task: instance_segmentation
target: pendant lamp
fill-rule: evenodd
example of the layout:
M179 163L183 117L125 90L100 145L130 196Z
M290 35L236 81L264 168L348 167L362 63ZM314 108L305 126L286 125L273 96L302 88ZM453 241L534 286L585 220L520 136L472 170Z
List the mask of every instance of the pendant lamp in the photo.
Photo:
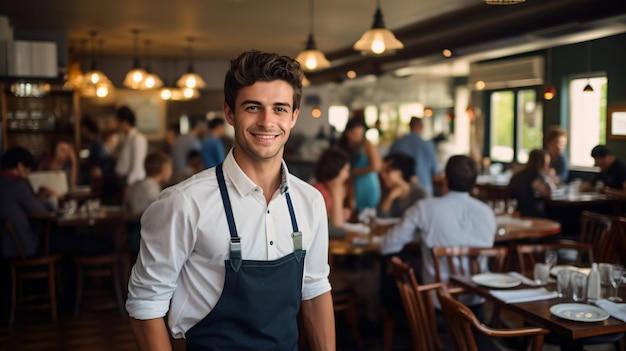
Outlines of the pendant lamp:
M523 3L527 0L484 0L485 4L490 5L513 5Z
M132 31L134 39L134 50L133 65L130 71L126 75L123 84L125 86L132 89L141 89L142 85L144 79L147 74L145 70L141 68L138 55L138 41L139 29L133 29Z
M92 42L92 63L89 71L84 74L83 85L81 91L81 95L88 97L106 97L113 90L113 86L110 80L103 72L99 70L97 62L96 45L96 38L97 32L93 31L90 34ZM101 38L98 42L100 49L100 57L102 53L102 47L104 42Z
M546 84L544 89L543 94L544 99L548 101L553 99L554 98L556 94L556 90L554 86L553 86L551 82L552 58L551 49L548 49L547 54L547 61L546 70L547 74Z
M403 43L397 39L393 33L386 28L384 22L380 4L380 0L377 0L377 8L374 17L374 21L371 29L365 32L359 40L354 44L353 49L361 52L362 55L369 56L380 56L393 55L398 50L404 47Z
M313 0L309 0L309 33L305 49L297 55L296 59L305 71L314 71L324 69L329 67L332 65L321 51L317 49L314 37L314 21Z
M151 40L145 40L146 52L146 74L141 84L140 89L145 90L160 88L163 84L162 80L155 74L151 70L151 61L150 50Z
M587 74L589 74L591 69L591 44L590 40L587 44ZM593 92L594 90L592 86L590 85L590 81L591 80L587 79L587 83L583 89L583 92Z
M180 77L177 82L177 86L181 88L187 88L196 89L205 87L206 83L204 81L201 76L194 72L192 54L192 43L194 39L193 37L187 37L188 45L188 60L189 60L187 72Z

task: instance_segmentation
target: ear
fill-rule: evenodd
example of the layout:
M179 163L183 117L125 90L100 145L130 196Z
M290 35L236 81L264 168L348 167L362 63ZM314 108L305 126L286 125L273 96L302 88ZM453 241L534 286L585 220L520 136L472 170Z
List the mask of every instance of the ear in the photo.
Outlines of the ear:
M226 121L232 126L234 126L234 112L226 102L223 102L223 110Z

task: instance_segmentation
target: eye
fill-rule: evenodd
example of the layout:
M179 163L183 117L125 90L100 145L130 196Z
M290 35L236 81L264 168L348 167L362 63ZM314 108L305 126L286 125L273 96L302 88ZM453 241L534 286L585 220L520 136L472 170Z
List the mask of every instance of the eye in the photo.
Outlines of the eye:
M259 109L259 107L257 106L252 105L247 107L246 106L246 111L258 111Z
M282 107L276 107L275 110L277 112L288 112L288 110L286 108Z

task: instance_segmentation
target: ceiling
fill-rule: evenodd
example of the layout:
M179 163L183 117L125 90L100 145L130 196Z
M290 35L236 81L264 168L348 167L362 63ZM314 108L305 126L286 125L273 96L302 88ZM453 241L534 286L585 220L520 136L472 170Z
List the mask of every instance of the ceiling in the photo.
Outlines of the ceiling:
M528 0L523 4L508 6L486 6L482 0L386 0L381 3L386 25L405 43L405 49L390 57L366 58L351 49L352 44L371 26L376 5L375 0L314 0L314 31L318 48L326 53L334 67L309 76L311 80L332 80L345 74L346 69L354 69L359 73L374 73L418 63L420 59L442 60L440 53L443 48L451 48L454 55L469 55L496 48L487 46L512 47L535 42L546 44L559 38L589 30L589 23L626 14L626 0ZM35 0L23 1L14 0L0 2L0 14L6 15L15 29L61 30L67 33L70 45L80 49L80 40L89 37L89 32L95 30L104 41L104 55L130 57L133 53L132 29L140 29L140 43L149 38L152 42L151 53L153 57L186 57L186 37L195 37L193 44L194 57L210 59L230 59L246 49L257 49L295 56L304 47L309 28L309 2L304 0L148 0ZM625 28L626 21L621 16L616 23Z

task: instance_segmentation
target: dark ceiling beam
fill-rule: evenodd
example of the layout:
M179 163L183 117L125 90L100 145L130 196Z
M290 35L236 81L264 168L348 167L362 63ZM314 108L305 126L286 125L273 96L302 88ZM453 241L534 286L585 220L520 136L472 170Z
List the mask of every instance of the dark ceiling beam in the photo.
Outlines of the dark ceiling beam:
M349 70L354 70L359 75L384 73L381 69L382 65L397 62L407 62L414 59L439 54L445 47L454 50L518 36L530 34L537 31L573 23L581 24L626 13L626 0L529 0L522 4L513 6L489 6L481 3L465 9L452 12L393 31L406 47L392 56L380 57L364 57L350 47L326 54L334 65L327 70L306 74L310 81L315 84L331 81L345 80L345 73Z

